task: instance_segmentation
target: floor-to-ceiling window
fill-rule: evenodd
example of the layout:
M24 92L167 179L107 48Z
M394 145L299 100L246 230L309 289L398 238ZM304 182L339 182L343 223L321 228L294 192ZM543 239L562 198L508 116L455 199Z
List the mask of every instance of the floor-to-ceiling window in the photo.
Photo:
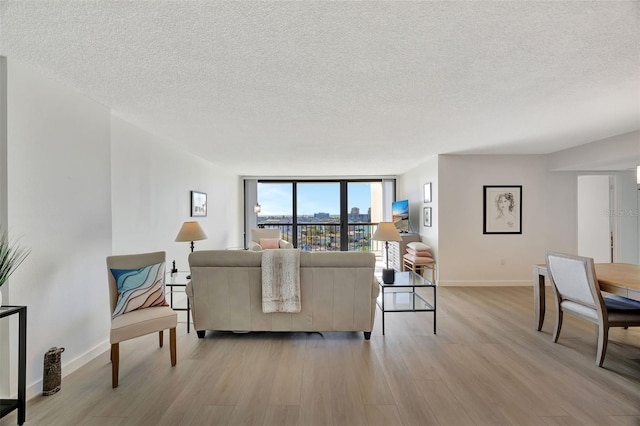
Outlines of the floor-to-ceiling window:
M382 181L375 180L357 181L359 180L305 181L298 180L280 181L259 180L257 184L257 202L260 207L256 217L258 227L279 228L284 238L292 242L297 247L306 251L363 251L378 250L371 238L376 226L382 219L383 198L382 193Z
M341 182L296 182L296 210L297 240L295 246L305 251L338 251L342 249L341 239L342 235L341 222Z

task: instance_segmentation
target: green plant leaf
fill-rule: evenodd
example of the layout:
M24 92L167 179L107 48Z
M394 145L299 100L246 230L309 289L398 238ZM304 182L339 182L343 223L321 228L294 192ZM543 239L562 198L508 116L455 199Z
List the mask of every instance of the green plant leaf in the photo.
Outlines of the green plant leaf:
M30 250L20 246L16 243L10 241L6 231L2 230L0 233L0 286L2 286L26 258L30 254Z

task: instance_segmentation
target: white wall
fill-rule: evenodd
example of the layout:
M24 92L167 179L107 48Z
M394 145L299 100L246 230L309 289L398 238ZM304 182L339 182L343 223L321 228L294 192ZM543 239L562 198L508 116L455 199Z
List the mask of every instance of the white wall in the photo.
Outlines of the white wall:
M398 178L399 198L409 198L412 226L421 226L416 220L422 207L430 205L422 202L421 187L426 182L433 181L433 229L419 228L422 240L433 246L438 264L440 285L530 285L532 263L544 263L544 251L548 249L577 253L577 176L587 174L605 174L615 176L616 182L615 207L611 214L616 216L617 251L614 256L616 262L638 263L640 249L639 232L640 225L638 209L640 197L635 180L635 166L640 160L640 131L635 131L547 155L484 156L480 155L443 155L438 157L436 165L429 160ZM482 189L483 185L523 185L523 235L482 235Z
M635 170L625 170L623 171L595 172L576 172L577 177L587 177L608 176L612 178L615 191L611 196L612 200L612 208L600 209L598 213L608 216L612 216L614 241L614 262L638 264L640 253L640 236L638 200L639 194ZM586 232L590 232L587 228Z
M188 270L189 243L174 241L183 221L198 220L209 239L195 242L195 250L216 249L243 246L243 218L239 207L242 203L242 182L240 178L207 161L181 150L169 141L141 129L114 115L112 121L112 194L113 216L113 254L122 254L161 250L166 251L168 265L174 259L179 270ZM207 217L190 218L190 190L195 190L207 193Z
M48 80L9 58L8 65L8 225L13 234L22 236L20 242L32 250L29 257L13 276L8 286L8 299L5 303L28 306L27 383L31 393L41 391L43 355L51 346L65 347L63 359L68 369L95 356L95 350L103 341L110 321L104 307L107 296L105 281L105 256L111 251L110 114L108 109L68 88Z
M574 173L548 173L546 156L523 155L519 156L440 155L435 166L430 160L400 177L402 196L410 198L411 212L426 205L422 201L422 185L428 181L433 181L433 211L434 229L421 227L422 240L435 247L438 269L439 285L531 285L533 263L544 263L545 249L576 252L576 186ZM523 185L523 233L516 235L483 235L483 185ZM437 173L437 178L433 177L432 173Z
M640 231L638 219L640 215L638 205L638 197L640 193L636 180L636 174L635 170L625 170L627 171L609 172L615 178L615 207L610 213L614 218L614 238L615 242L614 257L614 262L640 264Z
M410 223L412 231L419 234L422 241L432 247L432 253L437 262L438 258L439 222L438 208L439 204L438 197L439 193L438 166L438 157L434 156L419 165L398 178L396 183L397 199L409 199L410 217ZM432 200L430 203L424 203L423 192L424 184L431 182ZM432 221L432 227L424 227L424 207L431 207Z
M550 154L548 166L549 170L558 171L606 171L635 170L636 166L640 164L640 130L614 136Z
M0 55L0 227L4 230L8 229L7 210L7 64L6 57ZM10 321L6 319L0 321L0 398L10 396L11 394L10 384L13 378L11 377L9 360L12 352L9 344L10 340L9 338L10 330L17 328L17 321ZM8 299L8 285L0 287L0 295ZM6 290L7 296L4 296L3 288Z
M238 176L181 150L168 141L142 130L111 113L109 109L60 84L50 81L17 62L8 60L7 122L8 179L3 188L8 193L7 222L13 235L22 235L21 243L32 249L31 255L12 278L5 293L5 304L28 305L27 395L32 396L42 391L43 354L52 346L66 347L62 357L63 377L108 349L109 315L105 257L109 255L165 249L169 262L175 258L180 269L186 269L189 244L173 242L183 221L190 220L190 189L208 192L208 217L198 219L208 236L207 240L196 242L196 250L242 246L241 181ZM5 327L0 341L0 372L11 371L0 379L0 390L15 393L16 369L15 351L11 351L11 361L2 356L16 343L4 331L12 327Z
M596 263L608 263L612 261L611 254L611 247L610 232L612 232L610 211L610 185L611 177L607 175L585 175L577 177L577 197L578 201L577 210L577 223L578 227L577 236L578 247L576 254L593 258Z
M512 156L443 155L439 160L440 252L439 272L441 285L530 285L533 263L544 263L544 253L547 249L572 252L576 251L576 180L572 173L548 173L545 156L524 155ZM483 234L483 185L522 185L522 234Z

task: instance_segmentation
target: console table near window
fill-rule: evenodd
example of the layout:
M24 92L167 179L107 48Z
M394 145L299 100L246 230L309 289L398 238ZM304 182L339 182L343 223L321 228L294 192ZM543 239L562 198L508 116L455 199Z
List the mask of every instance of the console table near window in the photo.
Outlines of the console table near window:
M380 277L376 277L380 286L381 291L376 301L377 306L380 308L382 315L382 334L385 335L385 313L396 312L433 312L433 333L436 334L436 284L426 279L420 275L412 271L395 272L395 283L385 284ZM433 305L428 301L416 292L416 288L431 288L433 291Z
M26 358L27 306L0 306L0 319L16 314L18 315L18 388L17 399L0 399L0 419L15 410L18 409L17 421L19 425L24 425L26 417Z

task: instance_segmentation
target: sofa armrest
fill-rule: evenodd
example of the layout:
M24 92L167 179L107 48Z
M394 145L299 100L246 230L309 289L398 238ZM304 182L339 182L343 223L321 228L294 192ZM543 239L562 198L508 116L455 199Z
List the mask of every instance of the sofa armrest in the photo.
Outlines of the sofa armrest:
M376 278L374 278L372 284L372 299L377 299L380 293L380 285Z
M293 248L293 244L285 240L281 240L283 239L279 240L279 248L284 249L291 249Z
M262 251L262 248L259 243L252 241L250 241L248 246L247 250L252 251Z

